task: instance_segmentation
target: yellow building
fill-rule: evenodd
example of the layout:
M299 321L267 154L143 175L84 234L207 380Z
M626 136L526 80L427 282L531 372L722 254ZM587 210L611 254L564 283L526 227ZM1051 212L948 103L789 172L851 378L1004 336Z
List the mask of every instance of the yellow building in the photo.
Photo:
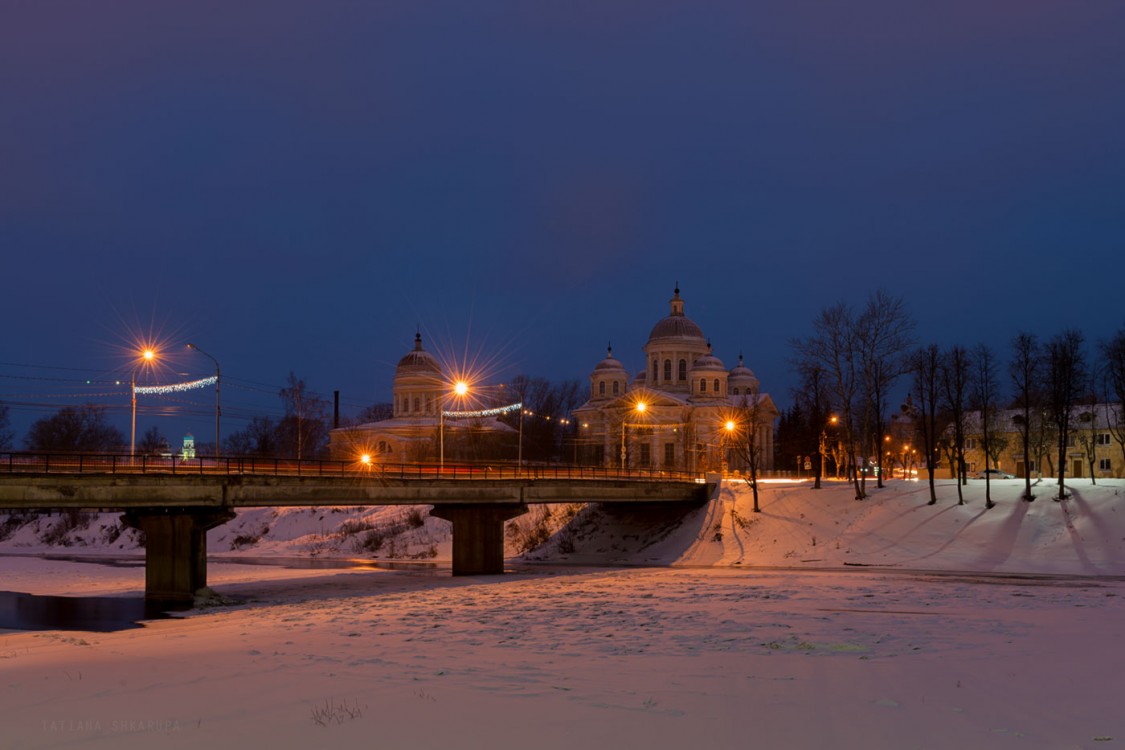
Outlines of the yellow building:
M759 381L739 357L739 364L729 371L714 353L701 328L684 314L684 303L677 288L670 302L670 313L654 325L644 346L645 367L630 378L624 364L614 357L612 347L590 375L590 399L575 412L583 461L601 466L689 471L717 471L726 466L733 470L745 469L745 454L736 444L746 445L746 431L752 431L758 454L758 470L773 469L774 425L778 412L770 396L759 391ZM725 428L728 420L737 419L734 431Z

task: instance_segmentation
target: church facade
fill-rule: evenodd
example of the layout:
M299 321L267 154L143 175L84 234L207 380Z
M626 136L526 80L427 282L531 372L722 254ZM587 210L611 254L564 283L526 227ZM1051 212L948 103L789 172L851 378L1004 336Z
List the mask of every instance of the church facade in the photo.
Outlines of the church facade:
M330 455L339 460L353 460L362 454L382 463L403 463L435 460L442 456L448 460L461 460L480 456L483 436L504 436L502 440L513 442L514 436L512 428L494 418L486 417L467 420L442 419L440 411L465 407L465 403L451 396L449 379L436 357L423 348L422 338L420 333L415 335L414 348L405 354L397 364L392 388L393 408L389 419L330 430Z
M670 302L670 313L654 325L644 346L645 368L631 376L622 362L613 356L612 346L590 375L590 399L574 412L584 462L608 467L695 471L746 470L748 461L747 445L755 447L759 471L773 469L775 422L779 412L769 395L760 392L758 380L739 355L738 365L729 370L715 354L701 328L684 314L684 302L677 287Z

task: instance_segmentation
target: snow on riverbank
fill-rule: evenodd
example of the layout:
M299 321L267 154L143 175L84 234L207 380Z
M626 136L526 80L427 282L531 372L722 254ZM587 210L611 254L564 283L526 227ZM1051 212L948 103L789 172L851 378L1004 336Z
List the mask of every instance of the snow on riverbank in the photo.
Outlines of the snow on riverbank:
M6 748L307 747L328 744L398 748L804 748L1103 748L1125 743L1122 713L1125 596L1121 483L1091 487L1078 481L1068 502L1054 503L1046 486L1033 504L1022 503L1018 481L993 487L997 508L984 511L981 486L969 485L966 506L957 506L955 486L943 484L938 506L926 506L926 485L897 482L857 503L845 484L818 491L791 485L767 485L761 495L761 513L753 513L747 487L729 484L703 509L642 515L603 508L559 508L531 523L562 528L532 555L545 560L662 563L659 567L602 568L519 563L505 576L452 578L446 570L335 572L212 562L209 582L234 602L112 633L0 632L0 745ZM137 595L143 588L142 568L0 556L4 587L31 593ZM287 533L300 540L312 517L304 510ZM909 572L918 569L995 571L984 576ZM280 538L251 545L293 554ZM423 529L401 509L393 509L413 533ZM1056 575L1003 575L999 571Z
M1055 484L1045 481L1035 486L1036 501L1022 502L1022 480L992 482L993 509L984 509L984 482L973 480L962 488L967 503L957 506L956 484L948 480L938 482L939 503L930 506L927 483L892 480L882 490L869 483L869 499L856 502L847 483L827 482L823 490L813 490L808 482L761 483L759 513L753 513L751 490L742 482L726 482L711 503L699 509L610 507L594 505L532 506L529 513L508 525L506 555L534 561L597 564L836 567L860 565L940 570L1125 575L1125 480L1074 480L1069 484L1070 498L1054 502ZM251 509L208 533L208 553L222 557L300 556L448 562L451 556L450 524L428 516L426 506L408 507ZM120 530L117 514L92 514L76 520L66 515L25 519L0 532L0 553L140 554L144 552L133 530Z

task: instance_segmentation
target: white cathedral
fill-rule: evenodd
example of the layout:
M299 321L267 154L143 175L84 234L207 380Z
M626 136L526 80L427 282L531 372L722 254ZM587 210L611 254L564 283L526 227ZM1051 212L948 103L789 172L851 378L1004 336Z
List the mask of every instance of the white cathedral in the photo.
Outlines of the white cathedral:
M759 470L772 469L774 457L773 426L779 412L769 395L760 392L758 380L739 355L738 365L728 371L697 324L685 315L679 288L675 288L668 315L654 325L643 348L646 366L631 378L623 363L614 357L612 347L590 375L591 399L574 412L586 462L613 467L698 471L738 470L746 468L746 452L736 447L746 443L744 430L753 430ZM734 432L726 429L733 420Z
M684 304L677 287L670 303L670 314L655 324L644 347L646 367L632 377L611 351L592 371L590 399L574 412L579 462L587 465L695 472L745 469L745 454L734 447L737 440L745 441L745 430L754 430L759 470L773 469L774 454L773 429L778 412L770 396L759 392L759 380L742 362L728 372L697 324L684 315ZM335 458L351 460L360 453L369 453L375 460L392 463L433 460L439 439L449 443L455 434L477 433L516 438L511 427L493 417L457 423L440 419L441 405L449 400L450 380L436 357L424 349L418 333L413 348L398 361L393 382L393 416L387 420L331 430L330 449ZM723 427L730 419L739 422L733 433ZM446 458L453 456L449 444L445 445ZM752 424L745 423L752 412Z

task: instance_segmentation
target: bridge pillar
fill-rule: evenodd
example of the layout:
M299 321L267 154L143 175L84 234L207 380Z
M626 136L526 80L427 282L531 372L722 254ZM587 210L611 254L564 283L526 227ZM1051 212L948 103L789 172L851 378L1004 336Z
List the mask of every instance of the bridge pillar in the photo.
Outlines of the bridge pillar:
M527 512L527 505L520 503L506 504L474 504L444 505L435 507L429 512L432 516L450 521L453 525L452 535L453 575L503 574L504 554L504 522Z
M165 606L191 605L196 591L207 586L206 567L206 531L234 518L235 514L229 511L180 509L140 509L126 512L121 518L126 525L140 530L145 534L146 571L145 600Z

